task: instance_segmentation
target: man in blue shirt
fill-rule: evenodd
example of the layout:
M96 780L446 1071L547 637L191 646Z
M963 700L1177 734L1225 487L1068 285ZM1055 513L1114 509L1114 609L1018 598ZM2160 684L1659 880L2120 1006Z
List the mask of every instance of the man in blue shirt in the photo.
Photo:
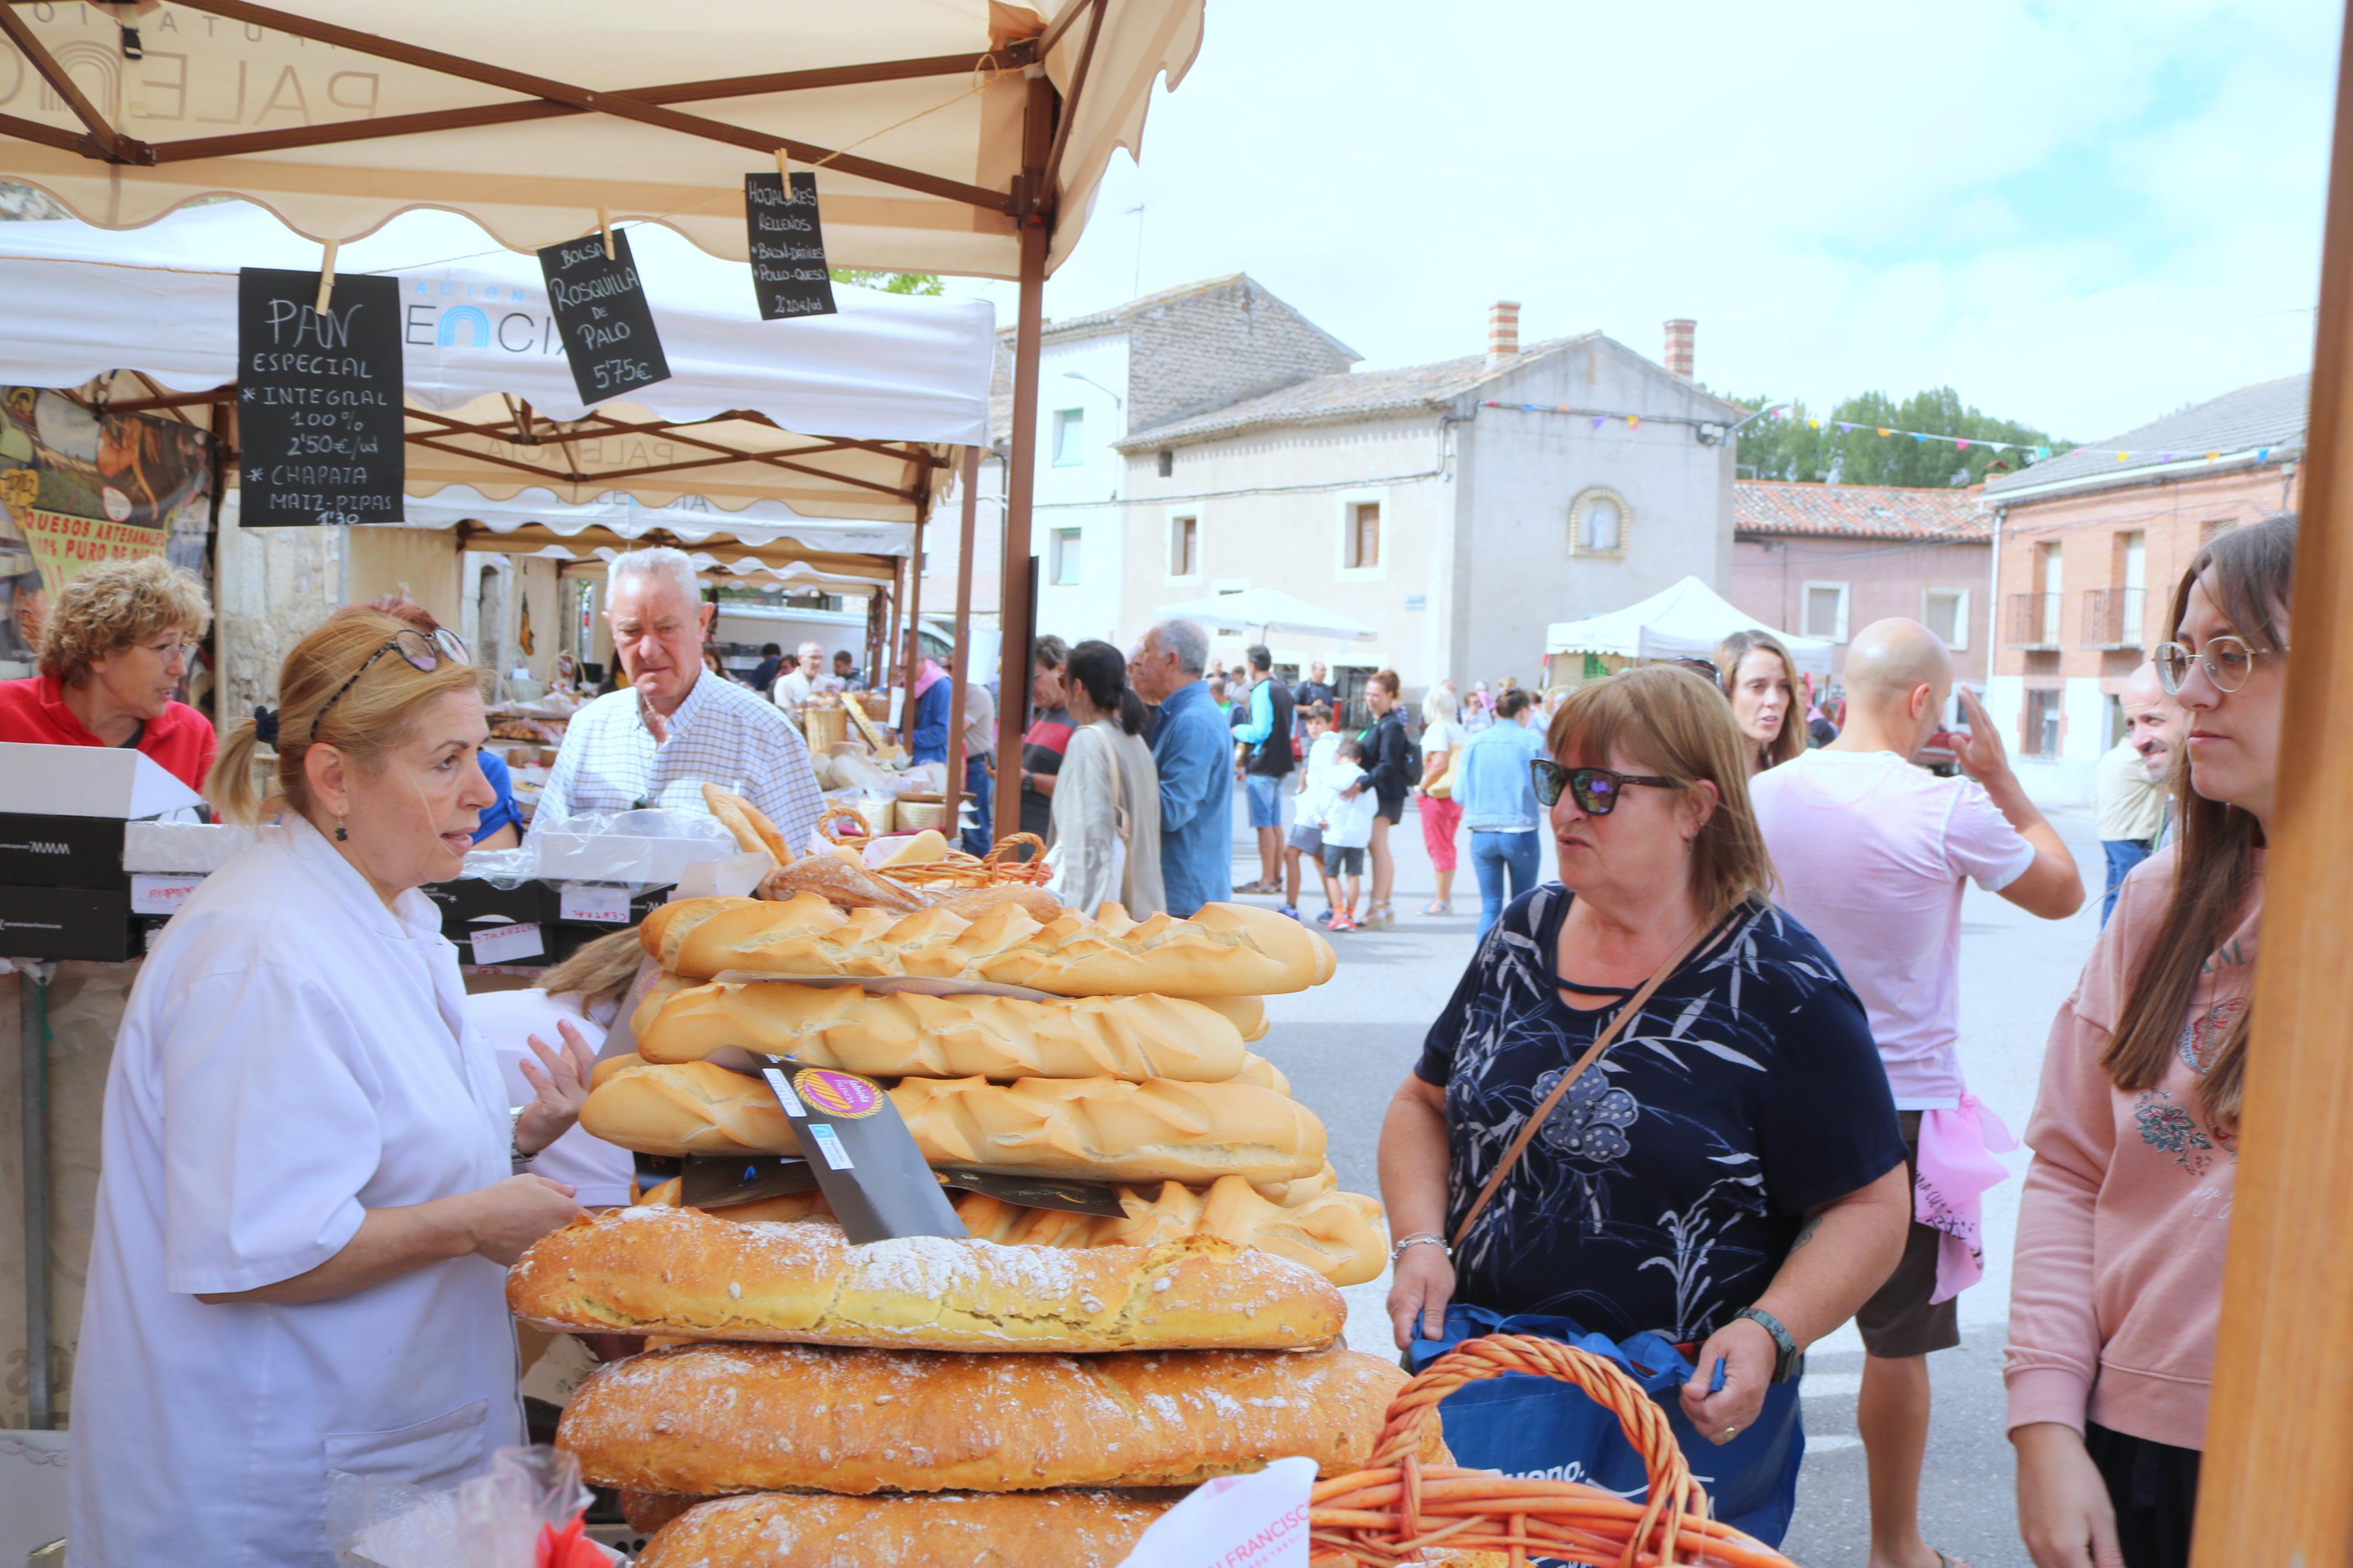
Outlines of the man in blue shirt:
M1189 919L1206 903L1231 899L1232 731L1202 682L1208 654L1208 635L1195 623L1176 620L1160 623L1145 635L1130 661L1131 680L1143 700L1159 705L1159 722L1151 746L1159 774L1161 859L1167 913Z

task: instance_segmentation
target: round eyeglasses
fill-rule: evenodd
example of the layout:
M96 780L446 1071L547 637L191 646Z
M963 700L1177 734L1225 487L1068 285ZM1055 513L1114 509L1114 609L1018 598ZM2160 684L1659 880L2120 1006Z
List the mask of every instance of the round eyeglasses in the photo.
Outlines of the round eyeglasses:
M323 704L311 724L311 733L315 737L329 711L364 673L387 652L397 651L408 664L421 673L430 673L439 668L444 659L458 663L470 662L470 651L462 639L446 628L438 628L429 635L412 629L402 630L378 647Z
M2193 664L2201 667L2209 681L2221 692L2227 694L2239 690L2250 677L2257 657L2274 651L2258 647L2235 636L2221 636L2208 639L2201 649L2193 650L2179 641L2169 641L2159 646L2151 655L2163 689L2169 695L2179 695Z

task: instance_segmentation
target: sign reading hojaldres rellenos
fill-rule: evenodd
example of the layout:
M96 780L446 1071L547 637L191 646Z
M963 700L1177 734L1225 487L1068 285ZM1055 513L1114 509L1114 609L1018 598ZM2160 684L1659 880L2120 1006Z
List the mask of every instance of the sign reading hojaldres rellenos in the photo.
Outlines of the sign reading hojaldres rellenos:
M358 276L336 279L326 311L315 309L321 278L314 272L248 268L239 277L237 400L241 525L251 527L400 521L405 468L400 289L392 278Z
M608 258L606 235L598 234L538 250L550 305L582 403L592 406L670 377L639 273L634 265L626 231L612 231Z
M826 258L814 173L793 174L788 185L779 174L760 173L745 175L745 202L749 249L758 309L765 321L837 312Z

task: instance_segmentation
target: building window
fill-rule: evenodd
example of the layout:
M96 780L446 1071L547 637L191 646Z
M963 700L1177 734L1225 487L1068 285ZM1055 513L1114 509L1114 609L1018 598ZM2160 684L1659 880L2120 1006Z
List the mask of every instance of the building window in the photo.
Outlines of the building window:
M1348 503L1347 526L1344 552L1344 566L1348 569L1365 569L1377 566L1380 559L1380 503L1376 501Z
M1167 478L1173 476L1173 450L1162 449L1156 454L1157 477Z
M1076 528L1054 529L1051 538L1051 583L1055 585L1077 585L1080 581L1082 552L1082 531Z
M1950 649L1960 650L1968 647L1968 591L1964 589L1930 588L1925 591L1923 621Z
M2027 755L2042 759L2055 759L2059 754L2062 691L2048 689L2031 689L2026 692L2022 747Z
M1570 505L1571 554L1577 555L1620 556L1624 552L1629 510L1624 499L1615 491L1597 488L1578 495Z
M1057 411L1053 417L1053 467L1080 466L1083 461L1084 436L1084 409L1074 408Z
M1845 583L1807 582L1803 586L1803 636L1842 643L1847 639L1849 585Z
M1191 578L1197 576L1199 569L1198 549L1198 519L1188 515L1170 519L1170 576L1176 578Z

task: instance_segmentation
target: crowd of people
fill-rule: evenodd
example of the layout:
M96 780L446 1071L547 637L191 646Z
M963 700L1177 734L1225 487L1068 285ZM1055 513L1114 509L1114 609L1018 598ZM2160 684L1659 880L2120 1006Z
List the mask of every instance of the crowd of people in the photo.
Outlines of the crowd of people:
M1979 1201L2007 1136L1963 1080L1957 1052L1961 896L1970 881L2043 920L2069 917L2086 897L2074 859L2020 785L1992 721L1965 689L1955 778L1914 764L1956 691L1950 655L1926 627L1901 619L1866 626L1847 647L1843 724L1823 745L1786 648L1760 633L1728 641L1706 672L1667 663L1588 682L1543 709L1525 690L1425 695L1417 745L1391 670L1369 678L1355 725L1320 668L1292 687L1258 646L1220 696L1202 627L1164 621L1131 647L1037 639L1018 778L1021 824L1045 837L1067 903L1185 916L1239 891L1278 894L1293 917L1312 864L1335 931L1389 925L1396 868L1388 837L1415 794L1444 912L1462 828L1482 896L1478 950L1386 1114L1377 1157L1394 1244L1389 1310L1399 1347L1444 1335L1458 1314L1563 1319L1609 1336L1659 1333L1694 1367L1672 1415L1694 1444L1794 1421L1805 1348L1853 1318L1867 1352L1860 1402L1875 1568L1948 1568L1917 1523L1932 1353L1958 1342L1955 1299L1983 1268ZM620 997L618 952L586 953L530 1002L477 1015L423 885L450 879L486 833L511 831L466 645L402 600L341 610L288 654L274 699L225 738L174 694L212 612L194 577L149 560L87 568L58 597L32 679L0 684L0 740L138 748L263 837L190 897L138 977L111 1064L73 1426L73 1530L95 1559L153 1561L194 1531L269 1563L312 1535L328 1468L370 1468L448 1486L519 1435L501 1271L533 1239L624 1189L623 1167L573 1139L593 1051ZM2044 1056L2014 1255L2007 1375L2021 1529L2036 1568L2186 1564L2219 1308L2283 708L2296 522L2287 515L2217 535L2174 588L2165 643L2122 692L2127 733L2103 769L2104 926ZM821 804L790 703L824 689L822 648L778 668L772 701L712 672L701 656L712 612L683 554L657 548L616 560L605 608L628 682L572 720L539 810L698 809L704 782L745 794L797 843ZM1260 879L1233 887L1232 792L1245 793ZM946 724L936 668L915 680L913 735ZM1541 880L1540 834L1550 832L1558 878Z

